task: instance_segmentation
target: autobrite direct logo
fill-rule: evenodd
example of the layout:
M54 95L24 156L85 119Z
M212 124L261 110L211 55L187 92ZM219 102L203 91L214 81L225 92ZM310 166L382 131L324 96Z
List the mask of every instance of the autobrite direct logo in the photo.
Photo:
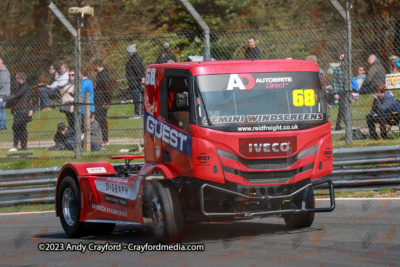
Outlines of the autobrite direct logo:
M265 88L283 88L288 84L293 82L293 78L291 77L266 77L254 78L253 75L249 74L231 74L229 78L227 89L228 90L240 89L241 90L252 89L254 88L256 84L265 84Z

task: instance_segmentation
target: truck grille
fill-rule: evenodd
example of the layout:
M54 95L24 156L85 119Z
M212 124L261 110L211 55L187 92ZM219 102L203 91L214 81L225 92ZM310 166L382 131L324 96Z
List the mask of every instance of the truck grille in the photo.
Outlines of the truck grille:
M253 185L270 184L281 184L289 182L293 177L297 180L307 178L311 176L316 156L317 147L315 146L308 150L309 153L300 153L293 157L278 159L258 159L254 160L241 158L229 152L218 150L218 153L220 157L222 166L226 179L236 183Z

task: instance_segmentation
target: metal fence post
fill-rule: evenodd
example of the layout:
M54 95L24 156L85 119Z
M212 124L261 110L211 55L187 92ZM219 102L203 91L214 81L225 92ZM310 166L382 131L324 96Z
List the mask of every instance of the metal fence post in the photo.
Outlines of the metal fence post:
M89 103L90 103L90 94L91 93L87 92L85 94L85 101L84 112L85 110L84 117L84 151L87 152L91 151L91 120L90 105L86 105Z
M351 111L352 107L351 103L352 103L351 71L351 30L350 7L351 5L350 0L347 0L347 7L346 12L343 8L340 3L336 0L329 0L330 2L335 8L341 16L346 22L346 36L344 45L345 55L345 59L347 70L347 75L345 75L346 84L345 91L345 108L347 112L344 114L345 132L345 145L348 146L352 144L352 115Z
M352 81L351 77L352 71L352 67L351 44L351 24L350 11L351 5L350 0L347 0L346 21L346 30L347 34L345 46L346 52L346 57L347 73L346 78L347 82L346 99L345 105L347 111L345 115L345 145L347 146L352 145L353 140L352 139Z
M52 11L70 32L74 36L75 40L75 53L74 57L75 73L76 73L75 80L74 109L75 115L75 157L77 158L81 157L81 151L79 143L80 144L81 121L80 118L80 107L78 103L80 102L80 32L81 22L78 16L78 30L77 32L57 7L51 2L49 7Z
M188 0L181 0L181 2L193 18L195 21L203 31L203 57L204 61L208 61L211 59L210 52L210 37L209 35L210 31L208 26L198 13L193 7Z
M82 156L81 151L81 108L80 104L81 92L80 70L81 62L81 45L80 34L81 20L78 16L77 23L77 35L75 43L75 55L74 59L75 63L75 87L74 100L75 106L74 111L75 115L74 120L75 118L75 142L74 140L75 146L74 150L75 152L75 157L78 158Z

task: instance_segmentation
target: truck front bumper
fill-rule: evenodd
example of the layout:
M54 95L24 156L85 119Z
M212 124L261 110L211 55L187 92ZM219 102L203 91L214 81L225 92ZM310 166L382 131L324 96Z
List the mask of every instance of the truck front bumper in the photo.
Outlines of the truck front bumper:
M200 198L201 212L206 216L220 216L255 217L260 217L279 214L289 214L307 212L330 212L334 210L335 206L334 188L331 180L315 180L310 183L301 187L295 191L291 193L286 195L272 196L268 195L259 197L245 195L240 193L223 188L218 187L213 185L207 184L202 185L200 191ZM283 209L264 211L248 211L226 212L207 212L205 209L205 201L204 190L209 187L210 189L233 195L241 198L253 201L262 201L266 202L271 201L277 201L281 200L284 201L292 198L299 194L304 193L303 196L301 208L293 209ZM316 186L324 183L328 183L329 187L330 207L306 208L306 202L307 192L310 187Z

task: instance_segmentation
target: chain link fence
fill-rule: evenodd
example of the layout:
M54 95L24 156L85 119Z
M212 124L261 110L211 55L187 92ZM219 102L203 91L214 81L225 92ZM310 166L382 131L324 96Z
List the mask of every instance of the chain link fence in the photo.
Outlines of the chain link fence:
M106 37L92 36L81 39L81 68L87 77L82 83L82 91L88 92L97 123L92 124L92 138L96 143L83 151L82 156L95 157L139 152L143 147L143 128L142 111L140 107L142 86L141 80L148 65L156 62L201 60L203 52L203 34L199 32L179 32L144 36ZM45 156L49 158L64 157L74 157L73 138L67 137L71 140L70 145L54 152L55 136L60 126L74 127L74 117L73 90L69 87L73 80L79 73L73 72L75 47L74 39L68 42L48 42L40 41L22 42L6 41L0 42L0 55L10 75L11 95L18 93L19 84L15 77L17 72L24 72L32 89L31 109L35 110L31 121L27 121L28 141L28 150L21 152L9 151L15 144L13 129L15 118L11 113L14 101L6 101L6 129L0 131L0 158L13 159L21 157L36 158ZM326 80L326 100L329 107L328 112L334 128L336 124L340 100L336 100L333 91L334 69L341 65L340 55L345 53L347 25L342 22L332 21L326 23L299 25L282 29L230 29L210 32L211 60L229 60L244 59L249 37L254 37L263 59L280 59L285 58L304 59L311 54L317 57L319 66L324 72ZM398 17L386 20L374 19L368 20L352 21L352 59L351 72L356 79L361 80L358 71L361 66L365 67L367 76L375 69L368 67L368 58L370 54L375 54L382 67L379 72L381 77L392 72L391 55L400 55L400 22ZM367 118L374 100L370 92L360 95L357 88L352 93L351 112L353 123L353 139L363 139L369 137ZM379 118L369 118L371 127L375 123L390 125L393 132L388 134L389 139L398 133L398 121L392 119L392 115L395 111L396 103L392 103L392 108L381 113L377 105ZM332 130L335 147L344 147L344 130L339 127ZM58 77L54 77L50 66L55 67ZM394 99L400 96L397 90L392 90ZM66 135L60 131L58 135ZM75 130L68 133L74 135ZM379 99L373 103L379 104Z

